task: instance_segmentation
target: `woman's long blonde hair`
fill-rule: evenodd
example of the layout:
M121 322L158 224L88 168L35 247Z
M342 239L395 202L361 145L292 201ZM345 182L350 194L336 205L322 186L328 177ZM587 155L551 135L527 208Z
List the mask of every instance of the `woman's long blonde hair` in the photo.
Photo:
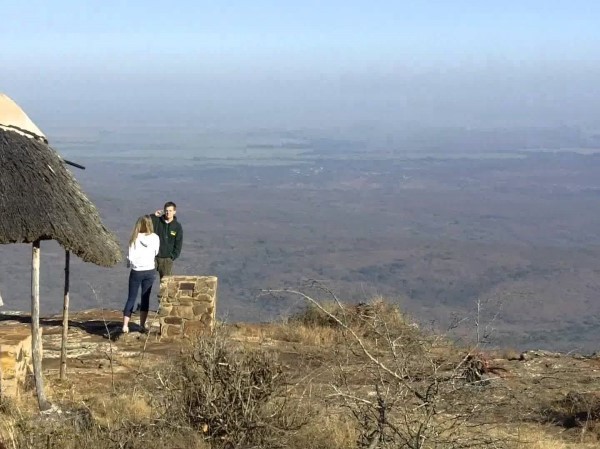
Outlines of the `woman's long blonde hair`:
M139 233L142 233L146 235L152 234L154 232L152 220L149 215L145 215L138 218L134 227L132 231L131 236L129 240L129 246L134 246Z

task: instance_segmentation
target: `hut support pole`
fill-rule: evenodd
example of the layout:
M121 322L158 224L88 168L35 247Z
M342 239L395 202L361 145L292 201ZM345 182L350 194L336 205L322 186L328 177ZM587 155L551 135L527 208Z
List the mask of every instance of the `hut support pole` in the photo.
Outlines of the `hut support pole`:
M69 293L70 259L70 250L65 250L65 267L64 290L63 315L62 330L61 355L60 364L60 379L65 381L66 377L67 357L68 322L69 312Z
M39 318L40 314L39 293L40 250L40 241L36 240L32 246L32 265L31 288L31 318L32 340L32 356L34 375L38 404L41 411L49 409L50 405L46 398L44 390L44 382L42 374L42 344L41 340Z

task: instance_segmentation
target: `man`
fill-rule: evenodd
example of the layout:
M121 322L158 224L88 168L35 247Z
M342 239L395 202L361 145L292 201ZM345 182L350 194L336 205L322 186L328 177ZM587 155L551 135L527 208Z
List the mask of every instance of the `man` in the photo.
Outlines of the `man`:
M161 280L164 276L172 274L173 261L179 257L182 247L183 232L181 224L176 220L176 204L170 201L164 204L164 210L157 210L153 216L151 216L155 233L159 236L160 242L160 246L158 254L156 257L156 267Z

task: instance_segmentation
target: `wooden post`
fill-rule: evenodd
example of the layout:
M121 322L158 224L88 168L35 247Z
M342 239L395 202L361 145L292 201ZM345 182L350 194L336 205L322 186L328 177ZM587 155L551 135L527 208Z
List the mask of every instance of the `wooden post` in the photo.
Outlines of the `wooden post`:
M39 299L39 282L40 260L40 241L36 240L32 246L32 265L31 288L31 318L32 340L32 355L35 385L39 409L42 411L49 409L51 406L46 398L44 390L44 382L42 372L42 346L39 321L40 312Z
M63 315L62 330L61 355L60 364L60 380L66 380L67 353L68 327L69 305L69 286L70 264L70 254L69 250L65 250L65 267L64 290Z

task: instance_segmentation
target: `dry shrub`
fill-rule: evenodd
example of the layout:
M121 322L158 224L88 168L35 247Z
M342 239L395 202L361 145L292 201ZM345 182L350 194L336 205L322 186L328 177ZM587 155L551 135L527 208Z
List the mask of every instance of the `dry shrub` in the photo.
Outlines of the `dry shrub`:
M150 407L148 399L153 392L144 389L147 385L141 385L140 392L133 397L131 393L107 394L77 402L85 406L74 406L67 403L58 404L62 412L45 415L24 413L20 408L7 402L0 403L0 440L5 447L1 449L77 449L90 447L96 449L144 449L156 447L203 449L207 449L207 445L199 438L196 430L171 421L158 419L159 414Z
M23 449L78 449L83 448L106 449L119 449L123 448L132 449L164 448L181 449L207 449L208 447L196 433L188 429L176 431L150 427L120 428L109 431L105 428L94 428L84 432L74 432L73 428L68 425L54 424L28 428L26 434L22 433L16 448Z
M556 429L549 427L545 427L541 428L534 424L525 424L521 423L516 427L506 427L508 428L497 427L491 430L491 434L500 439L502 439L512 443L508 446L512 449L597 449L598 443L585 443L580 440L576 442L571 441L567 441L563 438L564 434Z
M423 332L403 315L397 307L378 298L367 304L343 305L328 289L322 289L334 297L334 305L323 303L303 291L283 290L273 292L300 296L308 304L304 313L294 316L295 320L309 326L322 326L338 329L344 340L335 350L336 363L332 364L335 377L330 384L333 394L329 395L329 402L345 408L353 417L357 432L355 447L387 449L387 448L430 449L501 448L507 445L488 435L491 423L481 418L486 414L490 415L494 405L489 400L483 401L477 399L478 386L466 381L464 374L466 358L458 356L456 348L449 347L446 339Z
M11 448L16 447L15 438L16 434L15 429L15 420L12 418L4 417L0 414L0 449L7 449Z
M343 340L339 330L331 327L312 326L308 326L298 322L290 322L282 324L273 327L272 338L283 341L298 343L307 346L317 346L321 347L333 345Z
M307 327L324 327L339 328L339 323L331 316L343 316L344 308L339 304L334 301L321 302L321 308L311 303L307 304L303 309L291 316L288 320L290 324L300 324Z
M483 352L470 352L463 356L460 363L462 372L462 376L467 383L482 384L480 385L489 383L489 379L485 377L491 375L500 376L504 375L507 371L505 368L494 365L492 360Z
M61 414L27 416L23 415L15 422L15 448L39 449L56 449L60 448L69 449L76 449L77 444L84 445L78 447L86 447L85 444L92 445L96 440L95 435L97 430L93 425L93 421L88 410L84 408L64 409ZM95 447L105 448L105 446L95 444Z
M4 396L0 395L0 449L9 449L16 448L17 422L21 415L15 403L10 399Z
M589 392L581 393L572 391L568 393L562 398L551 403L541 409L541 421L545 423L549 423L557 425L567 429L573 429L579 433L586 434L587 439L600 440L600 393L596 392Z
M212 336L201 338L190 352L183 355L175 367L162 376L168 391L172 393L167 405L167 416L186 422L201 432L208 441L221 444L230 443L237 447L286 447L288 438L307 422L307 413L291 403L287 389L286 376L272 354L261 350L246 349L238 345L233 347L222 329L216 331Z
M416 336L421 334L416 324L412 322L403 314L398 306L387 301L380 297L376 297L367 302L362 302L350 305L334 301L328 301L316 304L312 302L307 303L304 309L290 317L288 321L292 327L299 324L313 331L317 329L332 329L344 332L344 325L355 331L363 337L370 338L378 338L382 336L392 336L396 337L403 336L406 341L411 335Z
M6 447L9 449L78 449L83 448L106 449L145 449L152 448L193 449L209 449L194 429L177 426L176 423L155 422L143 424L134 423L129 419L117 425L101 426L97 424L91 419L85 419L85 411L71 410L60 415L23 419L18 422L14 445Z
M558 437L551 436L539 431L534 431L526 437L524 441L515 446L518 449L598 449L598 443L570 442L563 441Z
M334 411L323 408L317 414L317 418L312 420L295 435L291 438L290 447L294 448L311 449L348 449L356 447L356 443L358 439L358 433L353 419L340 411Z
M121 394L117 395L108 395L92 398L85 403L90 410L96 423L100 426L108 427L121 426L128 423L138 425L151 423L155 417L151 406L148 399L140 395L132 397L131 394Z

